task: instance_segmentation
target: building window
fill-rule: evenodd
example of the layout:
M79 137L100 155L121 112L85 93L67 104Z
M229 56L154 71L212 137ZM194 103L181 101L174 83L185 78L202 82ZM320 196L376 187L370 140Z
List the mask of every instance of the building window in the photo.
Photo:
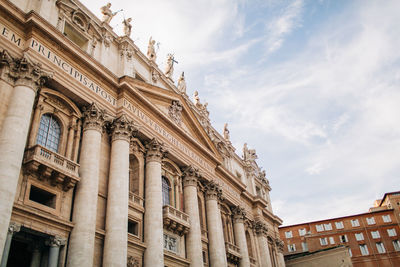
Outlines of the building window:
M366 244L363 244L359 245L360 250L362 255L369 255L369 253L368 248Z
M285 237L288 238L292 238L293 237L292 232L293 231L286 231L285 233Z
M347 235L340 235L340 241L341 243L345 243L349 241L348 240Z
M334 237L329 237L329 240L330 244L335 244L335 242Z
M341 221L339 222L335 222L336 229L343 229L344 227L343 222Z
M166 234L164 234L164 249L165 249L172 252L177 253L178 253L178 243L177 238Z
M51 150L58 153L58 149L61 132L61 128L59 123L58 122L55 118L55 117L50 114L44 114L41 118L39 128L37 135L37 139L36 143Z
M302 243L302 250L304 251L308 251L308 246L306 242L302 242L301 245Z
M128 233L132 234L136 236L138 236L138 223L134 221L128 220Z
M380 238L380 234L379 231L371 231L371 235L373 239L375 239Z
M295 252L296 251L296 247L295 244L289 244L288 247L288 252Z
M385 253L386 253L386 251L383 243L381 242L377 242L376 245L377 249L380 254Z
M33 201L48 207L55 209L56 207L56 195L40 188L33 185L31 185L30 190L29 196L29 200Z
M353 227L357 227L360 226L358 219L353 219L351 220L351 224Z
M320 225L316 225L316 231L319 232L324 231L323 224L318 224Z
M398 240L394 240L392 241L393 245L395 251L400 251L400 241Z
M392 229L387 229L388 235L391 236L396 236L397 234L395 229L394 228Z
M163 205L170 205L170 186L168 180L163 175L162 180L162 189Z
M367 223L368 225L372 225L375 224L375 220L374 217L369 217L371 218L366 218Z
M359 241L364 240L364 238L363 233L356 233L355 236L356 240Z
M302 236L306 235L306 230L304 227L303 229L299 229L298 231L300 236Z
M324 238L320 238L320 244L323 246L328 245L328 241L326 237Z
M392 221L390 215L383 215L382 218L385 223L391 222Z
M350 248L348 248L348 252L350 257L352 257L352 252Z
M331 223L327 223L329 224L324 224L324 228L326 231L331 230L332 230L332 226Z

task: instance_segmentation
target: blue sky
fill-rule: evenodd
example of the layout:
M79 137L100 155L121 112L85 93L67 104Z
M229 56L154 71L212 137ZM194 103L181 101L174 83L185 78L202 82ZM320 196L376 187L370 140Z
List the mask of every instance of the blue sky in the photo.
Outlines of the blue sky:
M385 192L400 190L400 42L399 1L384 1L296 0L292 1L276 0L168 0L128 1L114 0L112 10L125 9L110 22L117 34L121 32L123 16L133 18L132 38L145 54L150 35L160 43L157 62L163 70L167 53L174 52L178 63L175 69L175 81L184 70L190 97L197 89L202 103L207 102L213 126L222 132L224 122L228 122L231 140L240 155L244 143L257 150L258 162L266 171L272 187L271 195L274 212L284 220L284 225L366 212L375 199L382 197ZM99 17L99 8L107 2L83 1Z

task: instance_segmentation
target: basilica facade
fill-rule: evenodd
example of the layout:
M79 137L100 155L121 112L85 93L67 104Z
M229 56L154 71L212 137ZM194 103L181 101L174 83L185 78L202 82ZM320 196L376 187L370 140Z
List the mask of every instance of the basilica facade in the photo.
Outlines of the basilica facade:
M109 25L114 15L111 4L100 8L104 18L98 18L77 0L5 0L0 2L0 267L113 266L145 266L152 267L175 266L269 266L284 267L283 244L279 236L278 227L282 222L273 212L269 195L271 188L265 172L257 164L256 150L243 146L243 156L238 156L229 139L228 126L220 133L211 126L206 103L202 104L197 91L193 100L188 97L183 72L177 82L173 80L174 57L168 54L167 66L158 66L154 40L150 39L147 53L141 52L130 37L131 31L130 19L122 21L124 35L118 36Z

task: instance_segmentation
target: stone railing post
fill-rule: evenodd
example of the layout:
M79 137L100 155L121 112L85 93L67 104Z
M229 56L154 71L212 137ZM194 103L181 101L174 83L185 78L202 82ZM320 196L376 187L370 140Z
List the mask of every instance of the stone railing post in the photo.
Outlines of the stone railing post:
M222 223L220 210L218 204L219 199L222 197L222 190L219 185L212 181L206 185L206 201L207 217L207 221L209 236L209 248L210 260L211 266L227 266L227 262L226 255L224 238L223 233Z
M145 199L144 230L144 239L147 246L144 256L144 267L164 267L163 242L163 234L162 193L161 162L166 153L161 143L155 139L152 139L146 146L147 151L146 154L146 164Z
M14 59L5 49L0 54L1 61L0 62L1 76L14 86L13 91L9 100L9 105L0 132L0 150L2 155L0 158L0 221L0 257L1 259L6 239L13 205L20 173L33 107L36 94L45 81L51 78L52 74L45 72L42 68L40 63L34 63L26 53L19 59Z
M112 143L111 147L109 179L107 199L106 222L106 231L103 258L103 266L127 267L127 238L128 218L129 196L129 150L130 138L135 130L133 123L129 121L125 114L112 121L111 132Z
M200 176L198 170L191 166L187 166L183 171L184 199L185 212L188 214L190 223L190 230L187 236L187 252L188 258L191 262L190 266L197 267L204 266L202 256L202 251L201 230L199 212L198 206L197 187L197 183Z
M234 232L235 236L236 244L240 249L241 259L239 266L242 267L248 267L250 266L250 262L246 238L244 226L244 221L246 214L246 213L242 207L238 206L232 208L233 217L234 223Z
M105 111L102 110L94 103L83 111L83 128L82 143L80 155L80 167L79 171L81 180L77 183L72 220L75 224L70 236L67 264L68 267L88 266L92 266L93 262L96 225L97 202L98 198L99 169L101 146L101 139L105 122Z
M268 229L265 223L260 221L255 221L254 224L254 228L256 232L259 250L260 252L260 257L261 257L259 261L261 267L270 267L272 266L270 253L269 252L269 248L268 241L267 237Z

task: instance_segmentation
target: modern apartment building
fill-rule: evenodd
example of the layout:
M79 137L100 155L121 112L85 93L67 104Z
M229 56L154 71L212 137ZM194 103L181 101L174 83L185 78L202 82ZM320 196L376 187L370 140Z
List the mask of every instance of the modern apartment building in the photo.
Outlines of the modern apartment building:
M400 199L400 191L396 192L386 193L382 199L375 201L374 207L370 208L369 212L348 216L316 221L281 227L279 229L281 238L284 242L284 253L285 257L290 257L296 254L302 253L313 252L340 245L346 246L351 257L353 266L358 267L375 266L388 267L400 266L400 229L399 225Z

